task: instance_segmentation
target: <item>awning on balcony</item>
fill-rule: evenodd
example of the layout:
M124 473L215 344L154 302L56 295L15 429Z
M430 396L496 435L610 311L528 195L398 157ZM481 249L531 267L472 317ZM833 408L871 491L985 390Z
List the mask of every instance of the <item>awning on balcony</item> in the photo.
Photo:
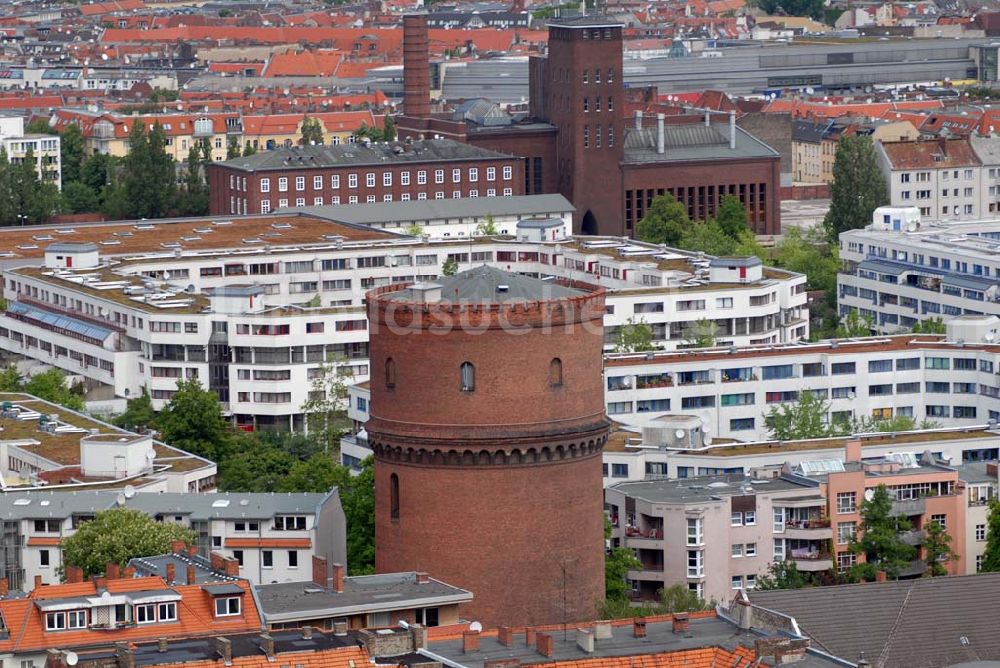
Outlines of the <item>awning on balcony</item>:
M8 306L8 312L16 317L20 317L26 320L34 321L53 330L64 332L103 344L109 338L114 335L115 331L62 314L48 311L38 307L20 302L14 302Z

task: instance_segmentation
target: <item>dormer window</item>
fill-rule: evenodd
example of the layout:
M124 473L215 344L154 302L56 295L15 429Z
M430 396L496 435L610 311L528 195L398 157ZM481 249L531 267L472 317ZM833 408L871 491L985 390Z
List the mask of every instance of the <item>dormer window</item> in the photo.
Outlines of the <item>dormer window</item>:
M47 631L56 631L70 629L79 629L87 627L88 613L86 610L71 610L67 611L50 612L45 614L45 627Z
M215 613L216 617L233 616L241 615L241 599L238 597L215 598Z

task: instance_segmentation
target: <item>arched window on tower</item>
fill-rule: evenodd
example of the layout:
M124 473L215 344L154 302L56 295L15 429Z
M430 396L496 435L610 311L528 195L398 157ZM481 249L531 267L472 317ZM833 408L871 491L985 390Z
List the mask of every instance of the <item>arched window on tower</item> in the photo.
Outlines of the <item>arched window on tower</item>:
M397 521L399 520L399 480L397 474L393 473L390 477L390 516L392 520Z
M460 369L460 391L471 392L475 390L475 368L473 364L469 362L462 362Z
M385 360L385 387L392 390L395 386L396 380L396 370L393 358L390 357Z
M562 364L560 358L553 358L550 363L549 370L549 385L554 388L562 386L563 382Z

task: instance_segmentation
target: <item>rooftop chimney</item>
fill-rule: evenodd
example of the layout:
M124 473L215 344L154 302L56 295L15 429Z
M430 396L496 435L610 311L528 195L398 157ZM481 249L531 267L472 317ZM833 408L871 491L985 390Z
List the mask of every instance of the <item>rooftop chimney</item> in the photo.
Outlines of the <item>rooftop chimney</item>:
M160 637L162 638L158 638L158 652L163 653L167 652L168 648L168 639L164 637Z
M53 648L46 649L47 654L45 662L45 668L66 668L67 664L66 663L64 654L60 650Z
M537 630L530 628L525 628L525 642L526 646L534 646L536 643Z
M136 568L132 566L127 566L123 572L123 578L128 579L133 579L136 575Z
M344 589L346 572L345 574L345 568L343 564L335 563L332 566L332 589L337 593L343 593Z
M507 626L501 626L498 630L498 642L502 645L508 647L513 646L514 636L512 627Z
M116 661L118 668L136 668L135 654L131 650L127 642L116 642L114 645Z
M463 632L462 641L463 639L463 653L469 653L478 652L480 647L480 635L478 631L467 630Z
M82 567L76 566L66 566L64 570L64 575L66 583L78 583L83 582L83 578L84 576Z
M672 633L682 635L688 633L690 629L690 620L687 613L675 613L672 618Z
M425 118L430 116L430 60L427 15L406 15L403 19L403 46L404 92L403 109L404 115L411 117Z
M737 620L739 629L745 631L749 631L753 623L753 607L750 601L744 595L736 600L737 608Z
M220 572L224 570L225 563L225 557L219 553L211 552L210 555L210 563L212 570Z
M271 661L274 659L275 651L275 646L273 637L267 633L262 633L260 636L260 647L268 660Z
M188 556L192 558L198 555L198 547L195 545L189 545L187 548L187 552Z
M43 586L42 577L41 575L35 575L34 578L34 589L37 589Z
M171 549L171 553L176 554L185 552L186 547L185 541L178 539L173 539L170 543Z
M216 637L212 639L216 652L227 666L232 664L232 645L230 639L225 637Z
M425 572L416 572L416 584L429 584L430 580L429 574Z
M636 638L645 638L647 634L646 629L646 618L634 618L633 621L633 636Z
M876 582L880 583L887 582L887 575L886 571L882 570L878 570L876 573Z
M186 571L186 578L187 584L191 585L196 584L197 578L197 570L194 564L188 564Z
M861 462L862 456L862 443L860 439L854 438L846 440L845 455L845 462L851 463L852 462Z
M167 563L165 568L166 574L166 580L168 584L173 584L176 580L176 567L174 563L170 562Z
M594 633L592 630L579 628L576 633L576 643L579 648L586 653L593 654L595 648L594 637Z
M314 555L312 558L312 582L317 585L325 588L329 586L328 577L328 561L323 557Z
M106 576L108 580L116 580L120 579L121 575L121 570L120 566L116 563L108 563L106 566Z
M312 639L313 627L308 625L307 625L302 627L302 635L303 639Z
M239 573L240 565L238 560L234 558L229 557L224 559L224 571L227 576L234 577L238 577Z
M641 130L642 126L643 112L640 110L636 110L634 120L634 126L636 130Z
M540 632L536 634L536 648L538 652L544 656L551 658L554 653L554 644L552 635L548 633L542 633Z
M0 578L0 598L3 598L9 596L9 580L6 578Z
M664 125L665 115L662 113L657 113L657 153L662 155L665 151L665 138L664 134L665 132Z
M421 624L410 624L409 628L412 634L414 651L418 651L427 647L428 637L428 628Z
M735 150L736 146L736 118L735 111L730 111L729 118L729 146L731 150Z

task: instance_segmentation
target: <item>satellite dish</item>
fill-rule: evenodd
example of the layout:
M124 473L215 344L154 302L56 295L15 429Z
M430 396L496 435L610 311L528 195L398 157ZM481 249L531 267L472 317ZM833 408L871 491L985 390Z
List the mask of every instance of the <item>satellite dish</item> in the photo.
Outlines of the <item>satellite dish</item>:
M481 632L483 627L481 623L477 621L473 621L469 626L469 630L473 632Z
M116 502L118 506L124 506L126 502L127 499L123 493L119 493L119 494L116 499Z
M136 493L135 487L131 485L126 485L123 489L122 493L125 498L130 499L134 497Z
M147 461L152 462L154 461L156 457L156 453L154 449L149 449L151 450L147 451L146 456Z
M874 496L874 490L872 489L867 489L864 494L864 496L867 501L871 501Z
M170 280L171 276L169 271L165 271L163 275L164 280Z
M79 658L75 652L67 650L64 654L64 660L67 666L74 666L78 664Z
M679 439L685 437L686 433L687 432L683 429L678 428L675 432L675 436Z

